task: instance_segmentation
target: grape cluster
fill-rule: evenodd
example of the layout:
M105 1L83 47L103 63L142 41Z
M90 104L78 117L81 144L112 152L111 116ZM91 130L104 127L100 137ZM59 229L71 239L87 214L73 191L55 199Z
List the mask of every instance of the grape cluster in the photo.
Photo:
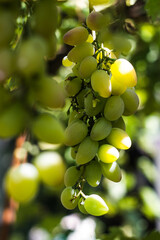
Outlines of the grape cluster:
M66 187L63 191L61 197L61 201L64 207L68 209L74 209L78 204L79 210L83 213L88 213L92 215L98 216L108 213L108 208L104 200L96 194L86 196L83 191L84 183L87 181L90 186L95 187L99 185L101 180L102 175L106 178L114 182L119 182L122 177L120 168L117 162L120 150L130 148L131 144L131 140L125 130L125 123L122 116L128 116L135 113L139 104L139 99L135 92L134 88L137 82L137 78L136 73L131 63L125 59L121 58L117 59L113 49L108 49L98 42L99 32L104 25L104 16L100 13L92 11L86 19L86 26L75 27L64 35L64 43L73 46L62 62L65 67L72 66L72 72L66 77L65 84L66 91L71 103L68 111L69 115L68 125L65 130L65 144L71 148L71 155L77 164L68 168L65 174L64 182Z

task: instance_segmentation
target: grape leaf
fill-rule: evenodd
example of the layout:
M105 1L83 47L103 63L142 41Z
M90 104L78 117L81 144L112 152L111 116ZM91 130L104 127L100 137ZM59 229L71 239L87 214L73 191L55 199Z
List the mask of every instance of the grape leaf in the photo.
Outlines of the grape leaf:
M149 16L151 17L153 21L157 20L159 19L160 21L160 0L147 0L145 7L145 9L148 15Z
M149 235L142 239L145 240L160 240L160 232L154 231L149 234Z

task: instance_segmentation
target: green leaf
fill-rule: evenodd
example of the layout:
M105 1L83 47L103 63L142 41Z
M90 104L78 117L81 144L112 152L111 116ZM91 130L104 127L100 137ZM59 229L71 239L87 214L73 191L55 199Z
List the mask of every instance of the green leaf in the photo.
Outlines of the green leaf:
M160 0L147 0L145 7L146 10L148 15L149 16L151 17L153 21L158 20L159 17L160 19Z
M143 238L143 240L159 240L160 238L160 233L156 231L154 231L150 233L147 237Z

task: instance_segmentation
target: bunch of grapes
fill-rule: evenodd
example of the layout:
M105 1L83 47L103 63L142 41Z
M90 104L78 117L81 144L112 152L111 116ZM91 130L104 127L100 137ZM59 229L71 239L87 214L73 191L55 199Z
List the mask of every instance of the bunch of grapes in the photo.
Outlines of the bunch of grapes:
M106 178L114 182L119 182L122 177L120 168L117 162L121 148L122 150L128 149L131 145L131 140L125 130L125 123L122 116L128 116L134 114L137 109L139 104L139 100L134 88L137 82L137 78L136 73L131 63L125 59L121 58L117 59L114 49L108 49L103 47L99 42L99 32L105 25L105 18L101 13L93 11L88 16L86 20L86 26L79 26L67 32L64 36L64 43L74 46L63 60L63 65L67 67L72 65L72 72L67 77L65 81L65 88L71 103L68 111L69 115L68 127L65 130L65 144L71 147L71 155L75 160L75 165L68 168L65 174L64 182L66 187L61 194L61 201L64 207L68 209L74 209L78 204L79 210L83 213L88 213L92 215L99 216L108 213L108 207L103 199L98 194L84 195L83 189L86 180L90 186L97 187L100 183L102 175Z

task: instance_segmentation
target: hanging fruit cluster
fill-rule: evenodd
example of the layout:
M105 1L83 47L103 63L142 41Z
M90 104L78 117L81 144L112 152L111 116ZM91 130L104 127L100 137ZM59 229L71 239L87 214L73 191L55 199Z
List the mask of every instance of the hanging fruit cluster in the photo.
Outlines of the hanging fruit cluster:
M67 32L64 36L64 43L73 46L62 62L65 67L72 66L72 71L67 77L65 81L65 86L67 94L70 99L69 118L68 125L65 131L65 144L71 148L71 154L75 161L75 166L68 168L65 174L64 182L66 187L61 194L61 201L64 207L68 209L73 209L78 205L80 211L84 213L88 213L92 215L99 216L108 212L108 208L104 200L96 194L86 196L82 190L86 181L94 188L100 184L102 174L106 178L114 182L118 182L122 179L121 170L117 162L120 150L124 150L130 148L131 144L131 140L125 130L125 123L122 116L128 116L135 113L139 104L139 100L134 88L137 82L137 78L135 70L130 62L122 58L117 59L116 54L112 49L105 48L99 41L99 32L105 24L105 18L101 13L93 11L89 15L86 20L86 26L76 27Z

